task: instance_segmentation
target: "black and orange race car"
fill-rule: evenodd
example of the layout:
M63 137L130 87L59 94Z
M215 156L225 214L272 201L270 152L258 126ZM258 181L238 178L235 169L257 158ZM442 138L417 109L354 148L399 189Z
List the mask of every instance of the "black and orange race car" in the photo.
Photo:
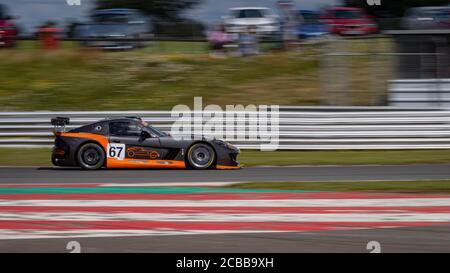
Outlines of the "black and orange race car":
M55 127L55 140L52 155L52 163L57 166L69 166L92 170L103 168L164 168L183 169L187 168L194 169L240 169L237 159L239 152L238 148L222 140L204 137L178 140L150 125L138 117L132 117L113 119L106 119L84 126L66 132L65 128L70 122L69 118L60 117L50 120Z

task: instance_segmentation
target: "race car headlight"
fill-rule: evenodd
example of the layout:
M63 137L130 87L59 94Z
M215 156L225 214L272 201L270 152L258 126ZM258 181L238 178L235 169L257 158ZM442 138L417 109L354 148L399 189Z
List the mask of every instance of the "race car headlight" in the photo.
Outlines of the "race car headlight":
M233 145L222 140L215 140L215 143L220 146L226 148L231 149L235 149L235 147Z
M227 143L225 141L221 140L215 140L214 142L218 145L223 147L227 147Z

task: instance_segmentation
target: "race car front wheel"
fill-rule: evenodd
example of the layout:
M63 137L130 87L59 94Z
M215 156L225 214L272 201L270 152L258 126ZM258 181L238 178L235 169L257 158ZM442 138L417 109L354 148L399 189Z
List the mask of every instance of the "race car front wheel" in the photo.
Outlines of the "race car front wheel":
M82 146L79 150L77 156L77 160L79 164L79 166L83 168L83 169L92 170L100 169L104 164L105 162L105 153L101 147L97 144L93 143L87 143Z
M206 144L201 143L197 143L192 146L188 151L187 155L187 159L188 163L191 168L196 169L202 170L211 168L215 162L216 156L215 152L212 147Z

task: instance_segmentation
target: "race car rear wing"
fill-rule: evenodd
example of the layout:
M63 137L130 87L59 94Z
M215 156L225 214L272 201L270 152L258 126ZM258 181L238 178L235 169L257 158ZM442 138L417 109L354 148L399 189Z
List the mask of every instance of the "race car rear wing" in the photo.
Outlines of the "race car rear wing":
M70 122L70 118L64 117L57 117L51 119L51 123L54 127L54 132L56 133L61 132L65 132L65 128Z

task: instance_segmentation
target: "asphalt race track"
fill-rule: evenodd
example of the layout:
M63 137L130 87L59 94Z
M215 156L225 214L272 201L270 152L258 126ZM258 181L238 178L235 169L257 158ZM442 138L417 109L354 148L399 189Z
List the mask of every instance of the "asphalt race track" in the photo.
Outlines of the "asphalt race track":
M150 170L116 170L84 171L77 169L39 168L0 168L0 252L69 252L66 245L73 240L81 244L81 252L316 252L359 252L368 253L367 244L372 241L379 242L382 252L450 252L450 195L435 196L429 195L358 193L353 194L325 192L307 193L226 192L214 186L205 192L205 188L214 182L325 181L404 180L450 180L450 164L435 165L384 166L254 167L230 171ZM276 232L258 231L261 227L267 230L268 226ZM199 234L189 230L205 229ZM241 232L240 225L250 230ZM168 182L179 183L175 188ZM186 187L179 187L181 183L186 183ZM170 229L179 229L171 234Z
M379 166L335 166L313 167L308 166L288 167L250 167L239 170L209 170L205 171L183 170L114 170L84 171L79 169L43 168L0 168L0 183L84 183L88 182L115 183L147 183L156 182L160 183L171 182L258 182L311 181L352 181L375 180L443 180L450 179L450 164L440 164L438 165Z
M66 248L68 242L76 240L80 244L82 253L98 252L149 253L205 253L243 253L247 252L252 253L340 253L344 252L355 253L368 253L372 251L367 249L367 244L372 241L380 242L380 252L385 253L392 253L405 252L409 253L436 252L450 253L450 226L443 226L439 227L406 228L396 229L377 229L342 231L330 231L311 233L284 233L236 234L201 235L150 236L144 237L92 238L11 240L0 240L0 253L19 252L41 252L70 253Z

